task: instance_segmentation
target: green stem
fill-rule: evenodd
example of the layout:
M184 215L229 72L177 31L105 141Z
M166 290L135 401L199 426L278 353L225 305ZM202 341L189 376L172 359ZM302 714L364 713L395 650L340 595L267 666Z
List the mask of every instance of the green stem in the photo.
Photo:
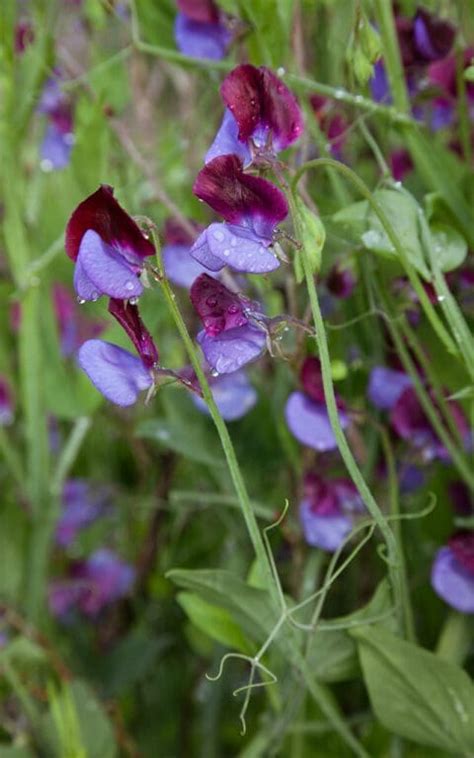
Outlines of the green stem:
M406 588L404 584L398 545L394 535L389 525L378 506L356 462L342 429L339 417L331 373L331 363L324 324L320 308L310 261L307 249L303 245L301 251L306 282L314 323L321 364L324 391L328 414L338 447L347 469L368 511L377 525L387 545L389 573L394 594L400 628L403 629L402 609L405 605ZM304 171L300 170L296 175L292 183L292 192L295 192L297 182ZM290 201L295 214L295 204L293 194ZM306 169L312 166L315 162L306 163Z
M76 459L85 437L91 426L91 420L87 417L79 417L75 422L73 428L63 449L57 465L52 477L50 488L51 493L56 496L60 495L65 481Z
M18 452L7 437L4 427L0 425L0 450L7 466L14 480L22 492L24 491L25 483L25 475L22 462Z

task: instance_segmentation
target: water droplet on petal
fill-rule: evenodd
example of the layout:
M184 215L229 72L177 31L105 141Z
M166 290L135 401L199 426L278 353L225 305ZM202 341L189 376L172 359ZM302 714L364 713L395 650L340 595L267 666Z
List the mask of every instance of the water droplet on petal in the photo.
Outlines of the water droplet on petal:
M217 299L214 297L209 297L206 299L206 303L210 308L214 308L217 304Z
M231 246L233 247L237 246L237 239L236 237L232 237L230 241Z
M229 257L230 255L230 251L229 249L225 249L223 252L223 254L225 257Z
M78 304L82 305L87 301L84 298L78 297L77 296L77 300Z
M215 369L214 368L211 372L211 376L214 377L218 377L220 372Z
M129 291L133 290L134 288L134 282L130 280L125 283L125 288Z
M225 236L223 232L221 231L214 231L213 234L214 239L218 241L223 241Z
M139 302L139 298L137 297L130 297L128 301L131 305L135 305Z

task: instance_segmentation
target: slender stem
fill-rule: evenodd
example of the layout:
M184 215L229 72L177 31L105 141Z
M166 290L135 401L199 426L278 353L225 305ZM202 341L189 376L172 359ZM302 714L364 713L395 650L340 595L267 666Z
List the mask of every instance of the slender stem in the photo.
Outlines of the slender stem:
M91 420L87 417L79 417L75 422L67 441L63 449L57 465L52 477L50 488L52 495L58 495L61 493L63 485L75 461L87 433L91 425Z
M348 471L368 511L377 525L386 543L388 552L388 565L400 627L403 628L403 620L400 616L405 603L406 588L404 584L398 545L392 530L378 506L356 462L342 429L339 417L331 373L331 362L326 334L311 267L308 251L303 245L301 251L306 282L316 333L316 339L319 350L325 399L330 422L337 442L338 448ZM299 171L293 181L292 188L294 192L298 180L303 171ZM291 197L291 204L295 214L295 200Z
M0 451L11 474L16 483L20 487L20 491L24 491L25 483L25 475L22 461L17 451L10 441L7 437L4 427L0 425Z

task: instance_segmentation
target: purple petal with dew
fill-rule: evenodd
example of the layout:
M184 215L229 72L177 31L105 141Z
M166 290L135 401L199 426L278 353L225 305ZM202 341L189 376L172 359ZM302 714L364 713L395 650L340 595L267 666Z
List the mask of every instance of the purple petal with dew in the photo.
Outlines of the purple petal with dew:
M64 101L64 95L59 86L57 78L49 78L45 83L39 102L37 110L40 113L51 115L60 108Z
M285 410L286 421L291 432L301 443L321 452L329 451L338 447L325 406L321 403L314 402L302 392L296 391L289 396ZM339 410L339 418L342 428L346 428L349 422L345 413Z
M50 124L46 129L40 150L40 164L42 169L46 172L56 170L60 170L66 167L70 161L71 152L74 140L74 135L70 132L65 133L53 124Z
M207 334L214 337L223 331L244 326L248 323L247 309L253 307L252 303L207 274L201 274L193 283L189 295L193 306L200 318Z
M78 258L75 266L73 280L74 288L80 301L96 301L101 294L95 284L89 279L80 259Z
M446 603L455 609L463 613L474 613L474 574L466 570L455 557L453 551L448 547L442 547L437 553L434 560L431 573L431 582L434 590Z
M225 264L238 271L250 273L268 273L279 267L280 263L278 259L270 250L266 241L257 235L253 231L242 226L224 223L222 224L212 224L207 231L207 240L210 252L215 258L219 258Z
M379 366L372 369L369 380L368 392L368 396L371 402L378 408L382 410L388 410L393 407L401 395L412 383L410 378L402 372Z
M136 401L140 392L149 389L153 383L152 377L139 358L118 346L99 340L89 340L82 345L78 353L78 361L80 366L95 386L110 402L123 407L133 405Z
M223 24L194 21L183 14L178 13L175 22L175 38L178 49L184 54L196 58L202 59L221 60L226 54L227 48L231 40L231 34Z
M265 348L266 342L266 336L264 332L251 325L244 326L222 332L216 337L208 336L204 330L198 333L197 338L205 358L211 369L220 374L228 374L236 371L259 356Z
M191 257L209 271L214 272L220 271L227 263L220 258L212 254L208 242L208 232L216 233L216 230L224 226L224 224L213 224L205 230L204 230L191 247L190 252Z
M87 300L96 299L99 295L104 294L117 299L127 299L140 296L144 289L136 273L136 267L129 263L124 256L113 247L104 242L96 232L90 229L84 235L80 244L79 252L76 264L81 263L81 276L85 275L89 281L95 286L96 297L91 297L91 288L85 287L81 292L78 288L81 284L81 280L75 281L76 291L80 297Z
M352 519L344 515L319 515L315 513L310 500L304 499L300 505L300 518L302 525L305 538L308 544L329 552L334 552L340 547L352 529Z
M217 157L221 155L235 154L241 159L244 167L247 167L252 161L251 153L246 143L240 141L238 137L238 125L230 110L226 108L222 122L212 144L206 154L205 159L205 164Z
M168 244L163 247L162 252L163 261L166 274L169 280L176 285L181 287L190 288L195 279L202 273L207 273L212 276L214 274L208 269L199 263L190 253L190 245Z
M229 421L237 420L241 418L254 407L257 401L257 393L255 389L251 384L244 372L239 371L231 374L227 374L216 378L211 384L211 391L217 406L224 420ZM194 403L198 409L208 414L210 414L206 403L202 398L197 395L193 394L192 397Z

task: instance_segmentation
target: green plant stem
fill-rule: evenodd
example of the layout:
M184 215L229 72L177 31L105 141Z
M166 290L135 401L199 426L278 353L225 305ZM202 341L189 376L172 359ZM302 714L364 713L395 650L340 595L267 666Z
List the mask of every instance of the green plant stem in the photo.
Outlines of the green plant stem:
M385 541L387 548L389 573L394 594L400 630L403 630L404 609L407 602L407 591L404 584L398 545L394 535L389 525L378 506L356 462L342 429L339 417L331 373L331 363L325 329L317 294L309 256L304 246L301 251L306 282L314 323L321 364L324 392L330 422L337 442L338 448L348 471L368 511L377 525ZM291 191L295 191L297 182L302 173L301 169L293 181ZM291 204L295 213L294 200L292 196ZM305 166L311 167L312 161Z
M0 427L0 451L11 474L16 483L19 487L20 491L24 492L25 482L25 475L22 461L15 448L7 437L4 427Z
M433 307L416 271L408 259L407 255L386 215L375 199L367 186L356 173L343 164L330 158L320 158L308 162L299 168L292 180L292 188L295 188L302 175L308 170L330 165L338 171L352 183L366 200L378 218L396 252L410 282L417 296L421 306L433 329L449 353L459 356L459 352L449 333Z
M447 617L440 634L436 648L436 654L441 658L459 666L463 666L472 644L472 626L470 618L463 614L453 611L451 611Z
M60 496L64 483L76 459L85 437L91 426L91 419L87 417L79 417L75 422L70 434L63 449L57 465L51 479L50 490L53 496Z

